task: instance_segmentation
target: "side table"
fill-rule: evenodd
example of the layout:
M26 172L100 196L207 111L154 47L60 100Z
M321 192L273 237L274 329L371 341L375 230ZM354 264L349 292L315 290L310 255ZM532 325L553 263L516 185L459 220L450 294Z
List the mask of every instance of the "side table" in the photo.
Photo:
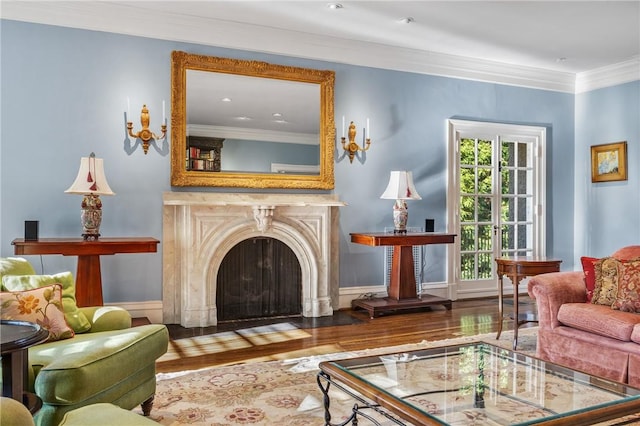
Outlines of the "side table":
M28 348L43 342L49 337L49 332L45 329L34 323L24 321L0 320L0 352L2 360L2 396L13 398L23 403L33 415L42 405L42 401L35 395L25 391L28 387Z
M504 257L495 259L497 266L497 275L499 278L499 313L500 321L496 339L501 336L503 322L505 318L504 313L503 298L503 275L509 276L513 284L513 313L512 317L514 324L513 351L517 347L518 329L522 324L529 322L537 322L537 316L534 314L519 314L518 298L519 294L518 287L521 280L526 277L546 273L559 272L561 260L535 256L515 256L513 257Z
M43 238L33 241L26 241L22 239L14 239L12 243L15 255L35 255L54 254L78 257L76 279L76 296L78 307L103 306L100 255L114 255L120 253L148 253L157 252L158 239L146 237L124 237L122 238L101 238L97 240L87 241L81 238Z
M414 274L414 263L412 246L432 244L450 244L454 242L456 234L438 233L428 233L408 233L404 234L384 233L351 233L351 242L371 246L393 246L392 270L390 276L390 283L388 293L389 297L384 298L356 299L352 301L352 309L361 308L368 311L372 319L380 313L384 312L416 309L433 305L442 305L449 311L453 305L449 299L427 294L418 295L416 289L416 282Z

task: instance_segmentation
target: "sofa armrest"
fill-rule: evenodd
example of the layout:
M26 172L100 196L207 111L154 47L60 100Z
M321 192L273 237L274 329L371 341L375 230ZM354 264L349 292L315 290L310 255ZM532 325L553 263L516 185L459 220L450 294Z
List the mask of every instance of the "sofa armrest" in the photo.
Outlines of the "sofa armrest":
M99 306L95 307L82 307L78 309L85 315L91 324L91 328L88 332L90 333L114 330L126 329L131 327L131 316L128 311L122 308L114 306Z
M586 289L584 281L584 273L580 271L574 272L563 272L549 273L535 276L530 278L528 282L528 294L537 301L539 328L555 328L560 324L557 319L557 315L561 305L565 303L586 303Z

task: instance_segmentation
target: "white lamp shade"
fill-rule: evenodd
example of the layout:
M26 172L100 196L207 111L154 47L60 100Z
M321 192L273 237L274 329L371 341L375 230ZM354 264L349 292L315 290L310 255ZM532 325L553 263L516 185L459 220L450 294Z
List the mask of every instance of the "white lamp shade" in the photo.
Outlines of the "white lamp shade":
M380 198L385 199L405 200L408 199L422 199L415 188L412 177L412 172L408 171L391 171L389 183L386 189Z
M87 194L104 195L115 195L108 184L105 176L103 164L103 159L92 156L90 157L82 157L78 174L74 182L65 192L66 193L86 195Z

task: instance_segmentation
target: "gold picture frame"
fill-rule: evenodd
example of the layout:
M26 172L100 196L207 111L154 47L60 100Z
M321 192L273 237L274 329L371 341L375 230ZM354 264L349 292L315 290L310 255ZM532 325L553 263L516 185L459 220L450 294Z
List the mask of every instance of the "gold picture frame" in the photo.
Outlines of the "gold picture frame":
M627 141L613 143L591 146L591 166L592 182L627 181Z

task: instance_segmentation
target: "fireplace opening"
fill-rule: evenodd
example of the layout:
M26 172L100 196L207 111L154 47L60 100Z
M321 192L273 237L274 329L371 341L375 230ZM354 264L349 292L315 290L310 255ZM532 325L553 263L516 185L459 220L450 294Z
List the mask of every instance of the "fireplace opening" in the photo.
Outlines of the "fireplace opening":
M288 316L299 316L302 312L302 274L300 264L291 248L278 239L266 237L257 237L241 241L230 250L223 259L218 272L216 293L218 322Z

